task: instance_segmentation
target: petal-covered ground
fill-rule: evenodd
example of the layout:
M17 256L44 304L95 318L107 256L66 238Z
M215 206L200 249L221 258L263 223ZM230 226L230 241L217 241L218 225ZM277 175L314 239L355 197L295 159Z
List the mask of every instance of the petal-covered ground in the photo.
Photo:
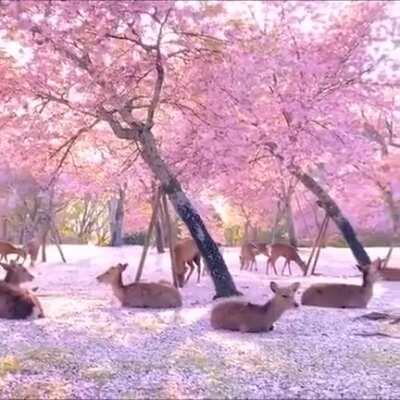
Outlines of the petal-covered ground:
M33 268L36 278L32 286L38 286L47 318L34 321L0 321L0 398L47 399L82 398L125 399L138 398L340 398L400 398L400 323L366 320L357 318L369 311L389 311L400 315L400 282L378 282L374 297L367 310L340 310L305 307L286 313L275 325L275 330L265 334L240 334L213 330L208 322L214 288L208 276L203 278L199 285L193 280L183 289L184 307L179 310L154 311L133 309L122 309L106 287L96 284L95 277L116 261L130 262L130 268L124 277L126 282L132 281L141 251L140 247L102 248L91 246L64 246L69 264L61 264L55 248L49 248L49 262ZM301 281L301 290L316 281L361 282L349 249L323 249L318 271L324 275L310 278L296 277L276 277L279 282ZM224 256L238 286L251 301L262 303L270 296L269 283L271 277L264 275L265 259L260 255L258 259L259 272L239 272L238 249L224 249ZM152 250L146 262L144 280L170 279L171 274L168 254L158 255ZM386 249L368 249L372 257L385 255ZM400 252L395 250L392 266L400 265ZM300 253L305 260L309 250L303 249Z

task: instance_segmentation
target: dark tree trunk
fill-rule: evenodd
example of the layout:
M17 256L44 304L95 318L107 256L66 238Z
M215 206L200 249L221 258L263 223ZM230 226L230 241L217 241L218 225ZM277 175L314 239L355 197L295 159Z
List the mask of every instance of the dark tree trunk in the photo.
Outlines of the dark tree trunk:
M124 209L125 191L123 188L119 188L119 195L117 199L114 199L115 203L113 204L111 200L110 209L110 215L111 221L110 225L111 229L111 246L116 247L123 245L123 231Z
M216 294L213 298L223 297L227 297L240 294L236 288L232 278L217 246L208 232L200 216L193 207L188 199L181 189L179 183L173 179L170 184L163 187L176 211L189 230L198 247L200 252L203 257L208 268L216 290Z
M217 246L208 232L200 216L194 208L182 189L180 185L158 153L154 139L150 131L144 130L140 137L143 147L141 154L144 160L160 181L163 189L177 213L190 232L208 268L215 287L216 294L213 298L226 297L242 294L236 288L234 282L222 256L221 255Z
M355 258L360 265L367 265L371 263L371 261L363 246L358 239L356 234L351 224L343 214L337 204L321 186L309 175L296 167L291 167L290 172L301 181L303 185L313 193L318 199L318 205L324 209L332 220L333 220L341 232L344 238L348 244Z

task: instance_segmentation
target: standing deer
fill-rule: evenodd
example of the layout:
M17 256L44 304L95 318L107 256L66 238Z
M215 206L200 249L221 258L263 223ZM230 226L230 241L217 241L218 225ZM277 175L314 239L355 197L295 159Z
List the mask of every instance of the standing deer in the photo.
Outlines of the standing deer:
M173 252L174 250L176 264L175 273L178 282L178 286L182 288L188 281L197 266L197 282L200 282L201 268L201 262L200 253L197 246L195 242L192 238L185 238L178 242L174 247ZM188 268L185 264L189 265L190 270L186 278L185 277Z
M368 303L372 297L373 293L373 286L379 277L379 269L382 261L379 258L369 265L356 267L362 272L362 286L343 284L316 284L312 285L303 293L301 301L303 305L338 308L366 308Z
M239 257L240 261L240 270L248 270L253 271L253 265L256 271L257 269L256 255L260 253L259 252L256 245L250 242L242 244Z
M0 266L6 271L6 275L4 281L6 283L18 286L22 283L33 281L34 277L22 264L18 264L12 260L9 264L1 263L0 262Z
M379 269L379 274L382 279L382 280L391 281L400 281L400 268L394 268L384 267L385 263L385 259L384 258L381 262Z
M17 247L12 244L12 243L5 241L0 241L0 262L4 259L8 262L7 256L11 254L16 254L17 256L17 262L21 256L22 259L23 257L23 262L25 261L26 257L26 251L22 248Z
M122 281L122 274L129 264L119 264L116 266L112 266L105 272L97 277L97 281L101 283L110 284L115 295L124 307L155 308L174 308L182 306L182 299L178 290L171 286L161 283L149 283L141 282L124 285Z
M280 257L285 258L285 263L281 272L282 276L287 265L289 272L290 276L292 273L290 265L291 261L294 261L301 269L305 274L306 269L306 265L300 257L298 253L296 248L286 244L276 243L271 245L270 246L270 254L269 254L266 266L266 274L268 274L269 269L269 265L271 265L276 275L277 274L276 265L275 267L276 260Z
M237 300L229 300L218 304L212 309L211 316L211 326L216 329L223 329L244 332L265 332L273 330L274 324L282 315L285 311L299 306L294 297L299 287L299 283L294 283L287 287L279 287L275 282L271 282L270 287L275 296L263 305L258 305Z

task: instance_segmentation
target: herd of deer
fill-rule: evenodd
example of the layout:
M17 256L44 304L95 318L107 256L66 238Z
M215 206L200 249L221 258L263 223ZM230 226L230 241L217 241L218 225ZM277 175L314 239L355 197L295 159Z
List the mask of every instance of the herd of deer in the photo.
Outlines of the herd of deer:
M268 302L263 305L254 304L236 299L224 300L215 305L211 312L211 326L216 329L223 329L244 332L264 332L272 330L274 322L278 320L285 311L299 306L295 299L295 295L301 284L295 283L282 288L272 281L269 286L274 295ZM372 297L374 284L381 275L389 280L400 280L400 269L388 268L382 268L383 264L382 260L378 259L366 266L357 266L362 273L362 286L346 284L313 284L302 293L301 300L301 305L312 306L342 308L365 308ZM182 306L182 298L179 290L167 282L161 280L157 283L141 282L125 285L122 280L122 275L128 265L119 263L96 278L99 283L110 284L113 292L123 307L155 308L177 308ZM44 317L44 312L37 296L32 292L22 288L19 284L34 280L33 276L23 265L11 260L9 264L0 263L6 271L6 278L0 282L0 318L17 319L37 318ZM192 239L184 239L174 247L175 259L175 272L179 286L182 287L188 280L197 266L199 281L201 273L200 254ZM267 251L261 246L251 245L242 247L241 256L241 264L243 268L246 260L254 260L254 255ZM275 244L271 248L268 261L276 272L275 263L277 257L282 255L282 248L288 249L289 246ZM301 265L297 252L290 250L285 254L287 264L294 261ZM252 255L248 257L249 248ZM0 252L2 258L7 256ZM252 265L247 262L248 269Z

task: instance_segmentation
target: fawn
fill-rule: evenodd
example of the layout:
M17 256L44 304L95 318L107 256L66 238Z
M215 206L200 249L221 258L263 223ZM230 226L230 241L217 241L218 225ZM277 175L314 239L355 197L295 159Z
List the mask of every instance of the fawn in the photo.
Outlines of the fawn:
M114 294L121 303L121 305L126 307L153 308L174 308L182 306L182 299L178 290L172 286L161 283L147 283L143 282L133 283L125 286L122 282L122 272L127 268L128 264L119 264L116 266L112 266L105 272L97 277L97 281L101 283L110 284Z
M361 286L355 285L330 283L324 284L315 284L306 289L302 295L301 301L303 305L339 308L366 308L368 303L372 297L373 293L373 286L379 277L379 269L382 261L379 258L370 264L371 265L361 266L357 265L357 267L363 274Z
M265 305L258 305L238 300L229 300L219 303L212 309L211 316L211 324L213 328L244 332L266 332L273 329L273 325L282 315L285 311L293 308L297 308L299 305L294 298L295 294L299 287L299 283L294 283L287 287L279 287L275 282L271 282L270 287L274 295Z

